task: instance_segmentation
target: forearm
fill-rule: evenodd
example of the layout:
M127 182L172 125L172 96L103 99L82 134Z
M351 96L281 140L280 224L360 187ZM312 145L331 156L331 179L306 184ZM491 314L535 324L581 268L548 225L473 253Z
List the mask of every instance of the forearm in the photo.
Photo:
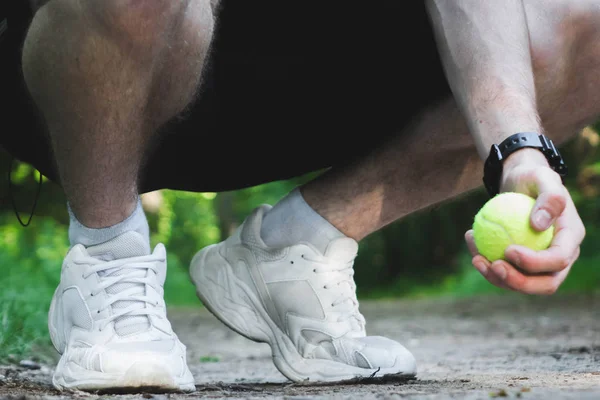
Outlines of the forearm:
M451 89L466 120L481 159L486 159L492 144L498 143L513 133L528 131L542 132L537 111L534 81L525 11L521 0L426 0L437 40L440 54Z

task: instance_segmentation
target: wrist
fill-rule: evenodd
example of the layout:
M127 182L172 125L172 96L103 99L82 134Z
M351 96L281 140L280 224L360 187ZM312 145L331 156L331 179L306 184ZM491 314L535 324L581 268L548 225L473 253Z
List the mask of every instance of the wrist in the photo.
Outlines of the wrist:
M532 166L549 167L548 160L540 150L533 148L524 148L517 150L511 154L504 160L503 165L505 170L513 168L517 166L525 165Z
M494 144L491 148L490 153L484 164L484 174L483 179L486 189L491 196L498 194L503 185L510 176L517 175L526 170L531 170L551 168L563 178L567 172L567 168L559 152L555 147L551 139L542 134L534 132L520 132L510 136L498 144Z
M524 94L504 88L489 100L478 100L476 95L470 99L474 103L469 104L470 113L469 122L469 127L474 137L483 160L487 157L490 147L501 142L507 137L507 133L528 132L543 132L535 106L535 100L523 95Z

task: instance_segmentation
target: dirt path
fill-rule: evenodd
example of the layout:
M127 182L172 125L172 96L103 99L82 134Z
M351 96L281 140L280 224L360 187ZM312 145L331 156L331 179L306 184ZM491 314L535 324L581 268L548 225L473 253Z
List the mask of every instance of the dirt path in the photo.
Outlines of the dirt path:
M419 371L416 380L408 382L383 382L375 384L354 384L318 386L302 386L289 383L273 366L270 360L270 350L267 345L254 343L228 330L204 309L179 309L170 311L170 317L176 331L187 346L190 367L196 378L197 391L188 395L165 395L155 394L119 395L121 399L164 398L298 398L340 399L344 398L381 399L403 398L414 399L486 399L497 397L532 399L600 399L600 295L583 297L556 296L548 298L508 296L458 300L428 300L361 303L361 309L367 318L369 334L386 336L399 340L416 355ZM107 397L102 395L79 393L57 393L50 385L51 367L43 366L35 371L21 367L0 367L0 397L56 399L70 397L93 399Z

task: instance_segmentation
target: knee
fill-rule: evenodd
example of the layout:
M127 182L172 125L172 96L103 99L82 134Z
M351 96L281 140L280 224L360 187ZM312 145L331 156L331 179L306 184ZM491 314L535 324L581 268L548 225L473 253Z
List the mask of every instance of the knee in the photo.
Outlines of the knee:
M597 7L597 0L560 0L549 2L542 0L525 0L539 112L544 126L555 142L561 143L571 138L585 126L596 121L600 114L600 97L598 88L600 65L600 11Z
M171 28L181 17L187 8L189 0L86 0L81 2L83 16L93 23L106 34L120 41L125 41L134 46L151 46L160 42L167 37Z
M44 18L50 22L54 21L58 24L66 19L78 19L90 29L95 29L112 40L130 48L146 48L156 46L162 46L169 40L169 36L177 26L183 24L184 19L193 19L198 32L210 32L213 22L213 17L210 0L60 0L51 0L42 7L44 11ZM194 11L188 13L190 9Z
M558 0L550 3L540 0L525 0L527 13L533 65L538 83L549 85L560 85L560 89L574 89L573 81L584 77L586 71L580 69L596 69L600 64L600 11L597 7L597 0Z

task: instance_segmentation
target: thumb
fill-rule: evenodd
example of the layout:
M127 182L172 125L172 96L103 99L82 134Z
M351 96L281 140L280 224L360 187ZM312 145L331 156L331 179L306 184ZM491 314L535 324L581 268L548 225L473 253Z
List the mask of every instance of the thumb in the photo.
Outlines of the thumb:
M563 189L561 191L541 193L538 197L532 211L530 219L531 224L534 229L541 231L548 229L563 212L566 206L567 199Z

